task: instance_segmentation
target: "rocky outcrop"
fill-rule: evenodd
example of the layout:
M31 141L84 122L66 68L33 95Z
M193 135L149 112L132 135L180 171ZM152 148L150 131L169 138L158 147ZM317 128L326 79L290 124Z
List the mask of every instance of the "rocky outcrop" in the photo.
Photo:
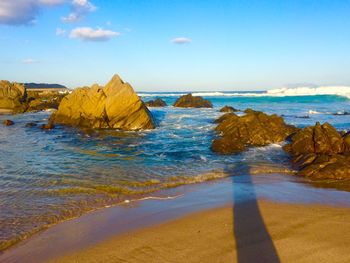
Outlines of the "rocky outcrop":
M237 112L240 110L233 108L235 107L232 107L227 105L220 109L220 112L225 112L230 113Z
M227 113L220 117L216 122L219 123L215 130L222 135L218 138L213 140L211 147L213 151L224 154L238 153L245 150L248 146L264 146L273 143L281 142L297 130L296 127L286 124L282 118L276 115L268 115L262 112L250 110L245 110L246 114L242 116L238 116L233 113Z
M151 114L145 105L137 95L129 84L122 81L117 74L112 79L106 86L102 87L96 84L91 87L87 87L75 89L72 93L63 98L56 113L53 114L50 120L53 123L61 124L86 128L111 128L125 130L153 129L155 126Z
M159 98L154 99L156 100L151 100L147 102L145 102L145 105L148 107L163 107L167 106L166 102Z
M192 96L192 94L189 94L182 96L178 99L176 101L173 106L175 107L190 108L188 107L199 108L211 108L213 107L212 103L208 100L206 100L203 98L199 96Z
M0 81L0 109L10 110L11 113L19 113L36 111L40 111L48 109L57 109L59 104L62 99L66 94L62 94L56 91L45 92L41 92L29 90L29 92L22 84L7 82L9 81Z
M26 101L27 95L26 90L23 85L16 83L12 83L8 81L0 81L0 109L5 109L10 110L14 113L18 113L23 112L26 110Z
M66 95L67 94L61 94L57 92L41 93L34 92L28 91L28 105L26 111L29 112L37 111L41 111L49 109L58 109L59 104Z
M321 125L320 123L316 123L316 125L304 128L292 136L290 143L284 147L284 150L292 155L292 160L299 175L312 178L339 179L350 178L350 133L348 133L341 135L333 126L328 123Z

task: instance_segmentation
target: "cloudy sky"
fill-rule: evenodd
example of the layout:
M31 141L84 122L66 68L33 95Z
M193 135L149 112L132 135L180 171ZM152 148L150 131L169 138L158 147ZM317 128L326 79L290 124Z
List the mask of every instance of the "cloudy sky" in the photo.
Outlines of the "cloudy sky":
M0 0L0 79L22 82L39 82L58 83L73 87L95 83L103 84L115 73L119 73L123 79L131 83L138 91L229 90L261 90L299 83L310 83L318 85L350 85L350 1L346 0L264 0L215 0L41 0Z

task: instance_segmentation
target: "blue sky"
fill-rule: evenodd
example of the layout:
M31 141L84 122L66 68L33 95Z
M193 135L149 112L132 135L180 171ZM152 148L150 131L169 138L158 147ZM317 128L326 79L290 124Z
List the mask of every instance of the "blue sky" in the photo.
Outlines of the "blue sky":
M0 79L22 82L37 82L60 83L72 88L95 83L105 84L114 73L118 73L124 80L130 82L137 91L241 90L262 90L297 84L336 85L350 85L350 1L346 0L282 0L276 1L190 0L0 0Z

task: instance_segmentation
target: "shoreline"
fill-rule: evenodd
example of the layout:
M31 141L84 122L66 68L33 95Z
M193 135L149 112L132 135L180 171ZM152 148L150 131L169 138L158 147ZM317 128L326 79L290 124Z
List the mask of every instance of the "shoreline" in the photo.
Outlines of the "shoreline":
M235 214L235 207L228 206L209 209L188 215L163 223L141 229L107 239L95 245L59 257L49 261L58 263L77 262L228 262L267 262L271 263L284 262L349 262L350 258L348 251L350 240L344 233L350 233L350 208L337 208L326 206L289 204L269 202L270 201L258 201L260 212L264 219L263 226L253 217L247 217L255 215L253 203L246 203L242 208L245 219Z
M226 209L230 206L231 212L235 199L239 202L244 195L237 189L245 185L249 188L243 188L243 192L248 192L248 203L254 202L258 204L263 203L274 203L279 210L291 206L309 207L311 209L318 207L334 209L343 211L346 216L350 215L350 203L346 201L350 193L340 191L334 192L331 202L322 202L323 189L315 189L309 186L304 185L310 196L305 199L291 199L283 200L284 193L283 189L271 196L267 194L271 189L265 189L261 192L261 180L268 185L274 180L278 181L278 175L271 175L255 176L238 176L237 179L227 178L199 184L183 186L158 193L159 197L172 196L180 196L173 199L160 200L152 199L119 204L114 206L96 210L76 218L62 222L36 234L6 250L0 256L0 262L24 262L45 262L89 248L94 248L109 240L145 231L150 228L157 228L162 225L187 217L191 217L198 213L209 213L213 209ZM50 245L54 240L55 246ZM234 189L236 183L238 188ZM301 191L301 195L306 194Z

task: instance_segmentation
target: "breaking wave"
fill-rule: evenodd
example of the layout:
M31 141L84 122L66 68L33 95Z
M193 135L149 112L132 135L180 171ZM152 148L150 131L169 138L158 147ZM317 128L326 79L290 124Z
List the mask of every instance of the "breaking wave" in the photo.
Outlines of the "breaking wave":
M318 87L305 87L287 88L283 88L273 89L265 91L249 92L195 92L191 93L195 96L214 97L277 97L300 96L307 96L328 95L332 95L346 97L350 99L350 86L320 86ZM156 93L150 93L145 92L137 94L141 97L176 97L188 94L187 92L181 93L162 92Z

